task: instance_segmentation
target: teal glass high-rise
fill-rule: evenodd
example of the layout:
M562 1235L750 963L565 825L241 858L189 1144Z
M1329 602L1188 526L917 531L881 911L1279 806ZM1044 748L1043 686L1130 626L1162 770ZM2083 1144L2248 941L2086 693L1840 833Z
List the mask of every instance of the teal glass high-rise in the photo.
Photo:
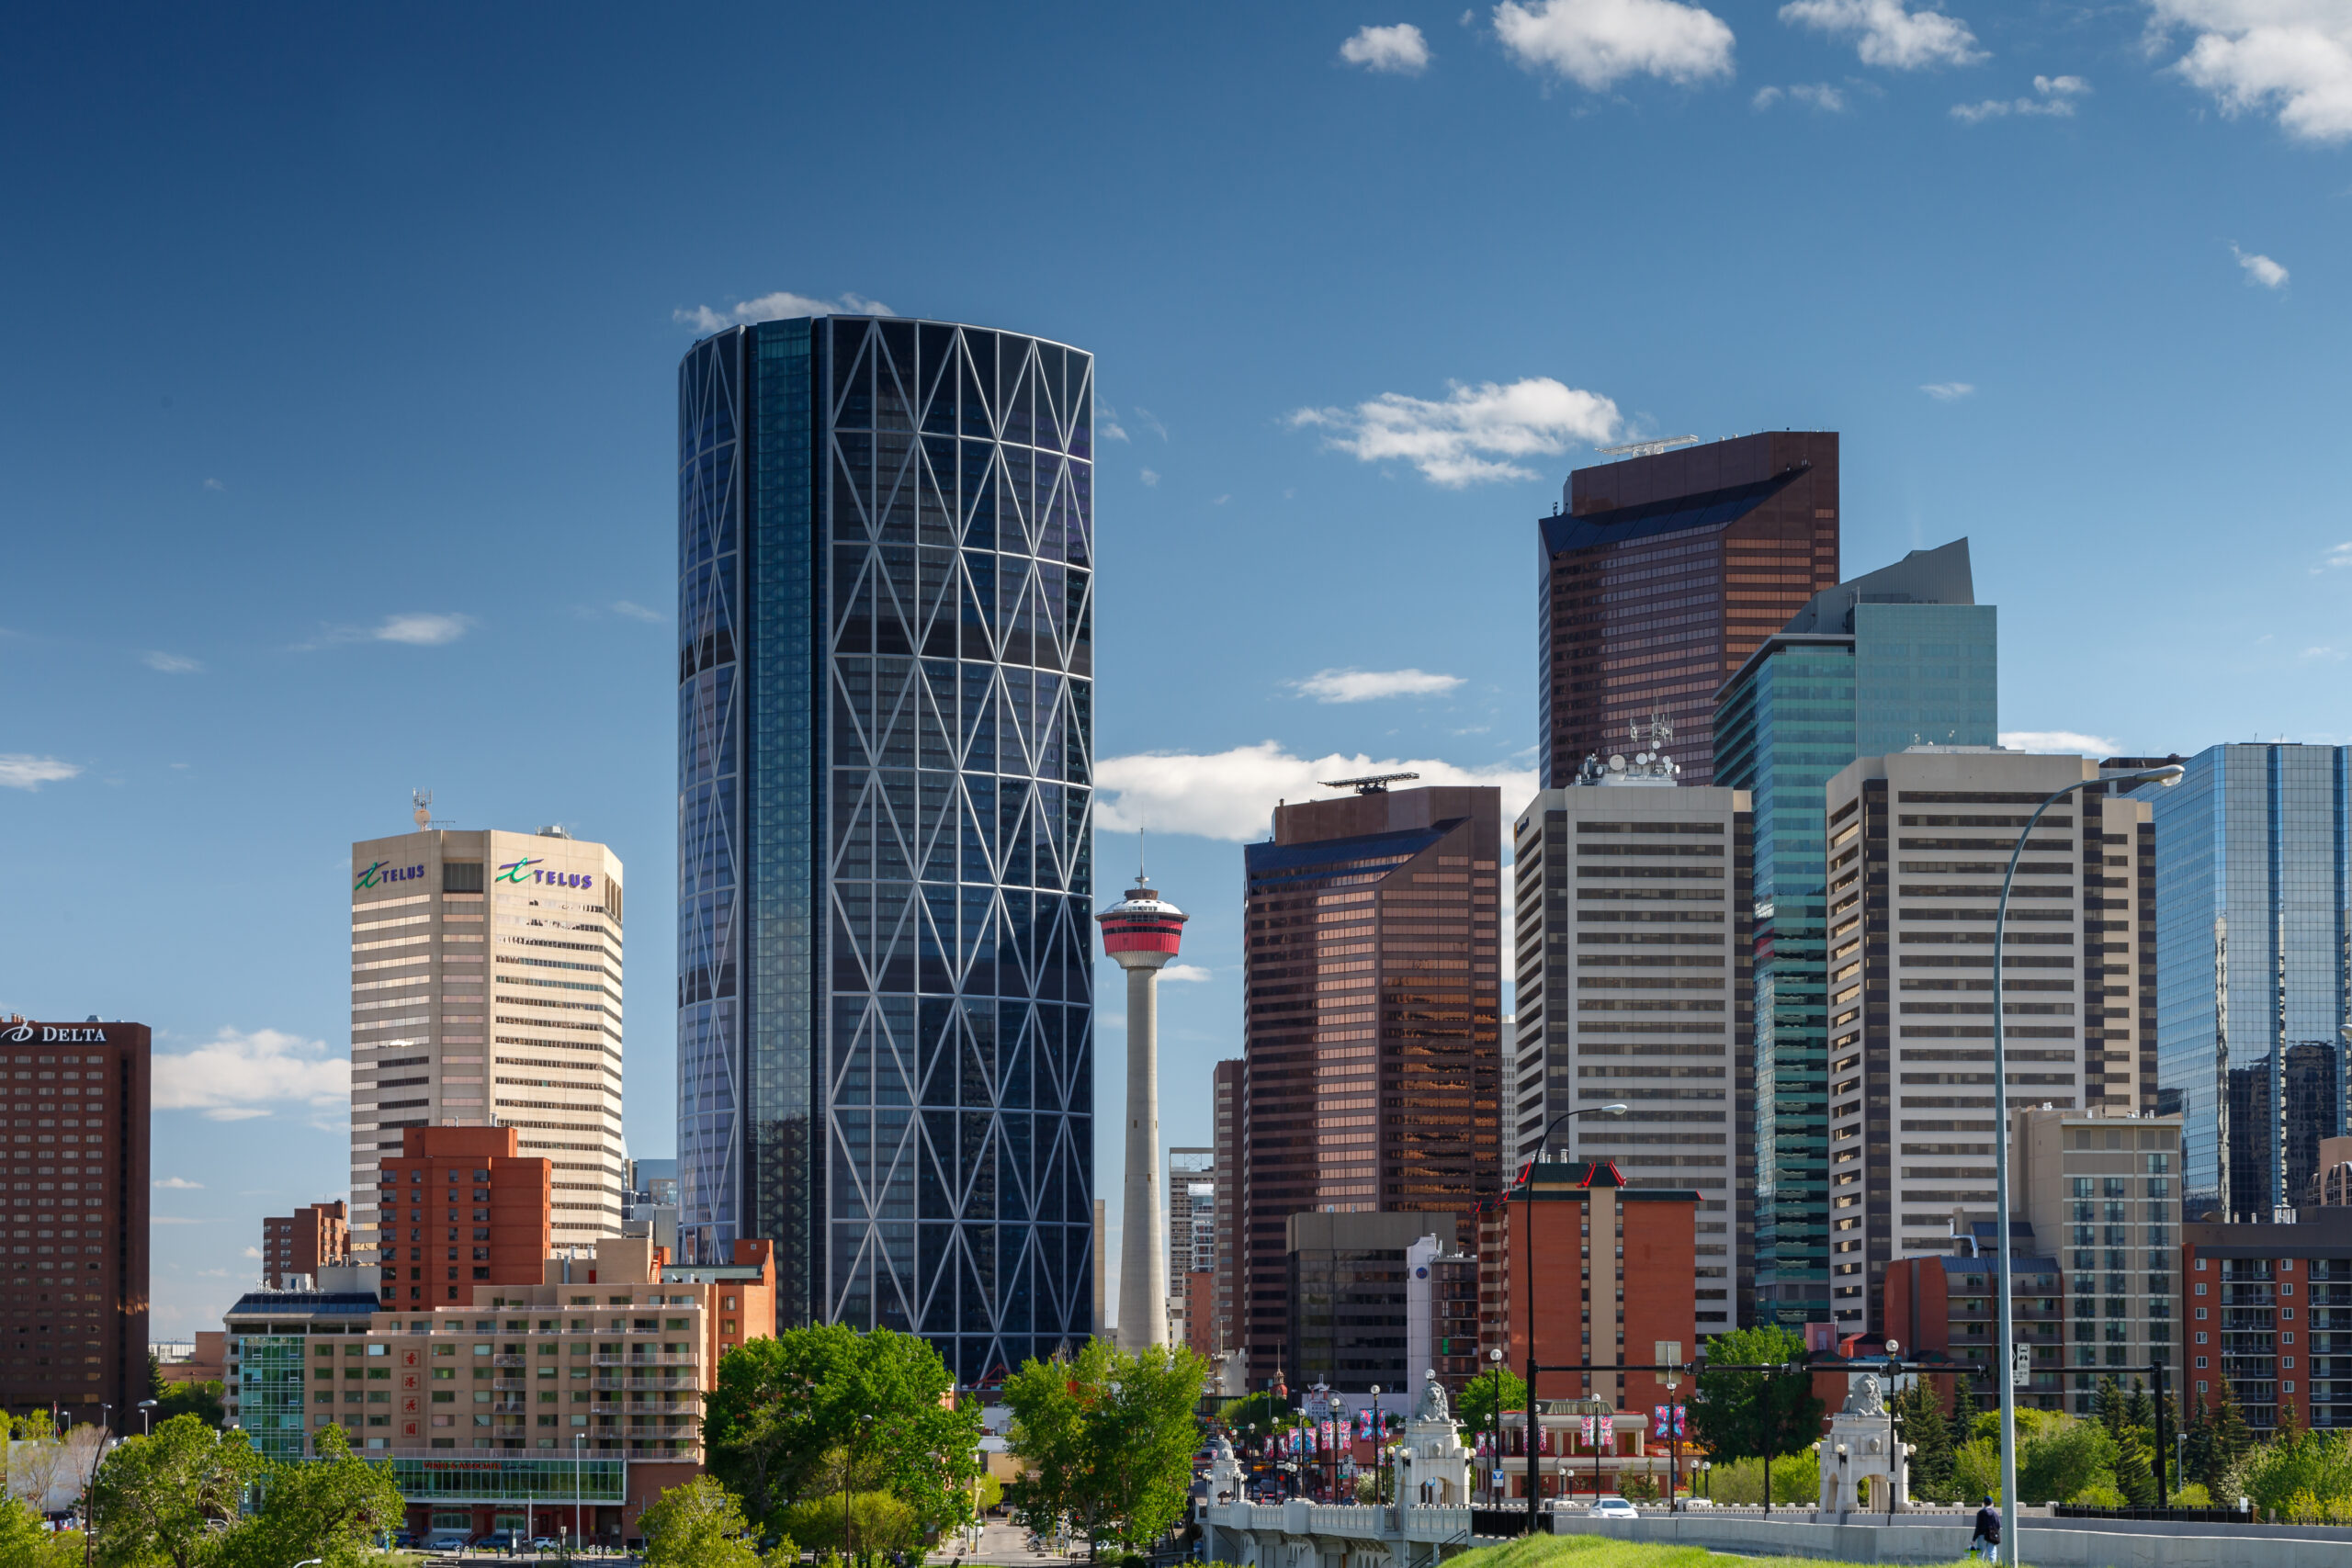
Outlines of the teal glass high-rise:
M2177 786L2143 792L2152 799L2155 853L2158 1110L2183 1114L2184 1205L2187 1218L2258 1224L2288 1219L2313 1200L2321 1139L2352 1132L2352 747L2281 743L2221 743L2194 755Z
M737 326L695 344L680 367L679 874L678 1121L682 1248L722 1259L736 1237L771 1237L778 1247L779 1328L828 1321L923 1334L970 1382L1091 1334L1091 356L1040 339L941 322L841 315Z
M1828 779L1857 758L1899 751L1916 744L1993 746L1997 731L1997 611L1974 603L1967 541L1961 539L1824 591L1753 653L1719 692L1715 727L1716 784L1752 792L1754 813L1754 942L1757 1189L1756 1321L1793 1325L1830 1321L1827 1015L1824 791Z

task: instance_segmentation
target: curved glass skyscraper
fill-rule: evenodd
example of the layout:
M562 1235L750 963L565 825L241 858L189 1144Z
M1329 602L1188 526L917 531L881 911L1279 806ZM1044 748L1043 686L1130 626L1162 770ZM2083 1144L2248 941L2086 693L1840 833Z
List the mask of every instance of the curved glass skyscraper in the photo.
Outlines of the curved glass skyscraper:
M679 1116L682 1247L709 1258L741 1236L775 1238L781 1266L779 1327L829 1321L924 1333L963 1380L977 1380L1091 1333L1091 357L1058 344L947 323L843 316L740 326L696 343L680 367Z

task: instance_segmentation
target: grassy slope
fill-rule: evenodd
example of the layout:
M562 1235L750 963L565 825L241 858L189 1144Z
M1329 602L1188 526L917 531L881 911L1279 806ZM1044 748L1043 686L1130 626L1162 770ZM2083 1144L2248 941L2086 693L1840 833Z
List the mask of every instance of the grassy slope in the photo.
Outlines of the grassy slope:
M1516 1540L1446 1559L1446 1568L1730 1568L1736 1563L1767 1562L1773 1568L1848 1568L1817 1560L1783 1557L1758 1559L1710 1552L1700 1547L1626 1542L1596 1536L1564 1536Z

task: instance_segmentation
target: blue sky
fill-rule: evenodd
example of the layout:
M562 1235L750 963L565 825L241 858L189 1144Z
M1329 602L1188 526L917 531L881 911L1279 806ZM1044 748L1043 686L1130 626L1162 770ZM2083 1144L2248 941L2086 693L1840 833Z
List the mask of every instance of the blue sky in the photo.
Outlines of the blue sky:
M19 15L0 54L6 215L0 284L0 1008L150 1021L162 1069L155 1193L157 1333L212 1323L251 1270L259 1215L343 1189L346 842L403 828L413 786L464 826L566 826L611 843L629 873L629 1133L638 1153L672 1152L673 366L702 321L844 299L1045 333L1093 350L1105 412L1098 499L1104 895L1148 818L1156 879L1196 917L1164 1007L1167 1136L1205 1139L1207 1066L1238 1043L1239 844L1339 755L1526 786L1532 774L1534 527L1567 471L1610 437L1821 426L1842 431L1848 574L1964 533L2004 627L2003 726L2157 752L2256 736L2345 740L2352 533L2344 501L2352 0L2168 0L2116 6L1525 0L1498 6L408 8L398 14L78 7ZM1119 1035L1105 1030L1100 1104L1120 1104Z

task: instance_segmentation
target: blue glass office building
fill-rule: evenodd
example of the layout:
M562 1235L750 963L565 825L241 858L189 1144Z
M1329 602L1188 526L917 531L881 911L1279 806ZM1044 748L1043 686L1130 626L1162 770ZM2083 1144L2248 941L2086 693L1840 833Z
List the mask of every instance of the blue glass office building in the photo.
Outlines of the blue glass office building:
M2224 1221L2267 1223L2309 1201L2320 1139L2352 1130L2347 1029L2352 1029L2352 748L2239 742L2214 746L2191 758L2178 785L2143 793L2153 804L2155 853L2159 1111L2184 1114L2185 1212L2192 1220L2217 1210Z
M1828 1100L1825 784L1856 758L1900 751L1912 744L1996 744L1997 609L1974 604L1967 542L1962 539L1822 592L1743 664L1719 694L1715 728L1716 784L1753 794L1758 1181L1756 1322L1829 1322Z
M840 315L735 327L695 344L680 370L679 1149L682 1247L708 1258L742 1235L777 1242L781 1326L831 1321L923 1333L972 1382L1090 1335L1091 1324L1091 357L1058 344L947 323Z

